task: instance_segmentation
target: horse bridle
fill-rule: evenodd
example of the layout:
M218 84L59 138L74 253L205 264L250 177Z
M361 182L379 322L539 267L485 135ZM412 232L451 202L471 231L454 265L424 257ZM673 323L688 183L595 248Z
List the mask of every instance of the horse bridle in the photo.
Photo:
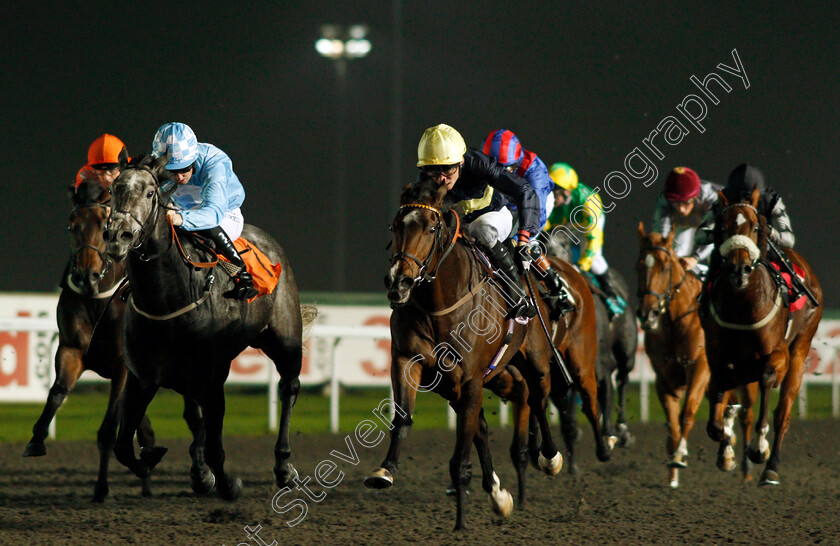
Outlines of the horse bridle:
M129 211L125 210L113 210L111 216L121 215L129 218L140 227L134 230L133 234L139 233L136 242L129 250L139 253L139 249L148 237L149 235L148 227L156 224L160 206L160 184L157 175L151 170L143 166L128 166L125 170L131 169L147 171L155 182L155 189L154 200L151 211L145 220L141 222L136 216ZM140 253L140 260L148 261L155 256L147 256Z
M437 271L454 246L460 234L460 219L457 213L453 210L448 211L455 215L456 223L455 234L447 248L444 251L442 238L443 226L443 215L440 210L432 206L418 203L410 203L399 206L397 216L403 209L410 208L417 208L431 210L437 215L437 222L434 227L435 231L435 239L429 254L422 260L416 256L407 252L401 251L393 253L390 260L391 267L400 260L412 261L419 268L417 274L412 280L417 284L426 281L431 281L435 280ZM438 248L443 252L440 258L435 265L434 270L427 273L430 264Z
M94 250L97 254L104 265L103 269L99 273L99 278L96 283L102 280L110 269L112 262L105 252L90 244L84 244L72 251L70 265L70 271L71 275L76 272L77 255L87 248ZM110 200L103 202L95 202L79 205L73 208L71 212L72 217L78 210L90 208L101 208L108 209Z
M655 311L657 316L662 315L676 296L688 275L688 271L686 270L681 280L675 285L673 283L673 269L671 265L672 260L671 249L661 246L651 246L644 249L643 253L650 251L660 251L665 253L668 258L668 272L669 277L668 290L664 292L655 292L649 289L643 291L639 290L637 294L640 300L646 295L651 295L656 298ZM640 306L639 312L642 311ZM645 286L649 286L648 282Z
M723 230L723 227L721 226L719 221L727 211L736 208L745 208L750 210L755 214L757 219L761 215L755 207L748 203L733 203L724 207L718 212L715 224L717 229ZM750 267L754 268L761 260L760 252L756 258L751 260ZM751 230L754 232L759 232L761 228L758 220ZM733 237L731 234L729 237Z

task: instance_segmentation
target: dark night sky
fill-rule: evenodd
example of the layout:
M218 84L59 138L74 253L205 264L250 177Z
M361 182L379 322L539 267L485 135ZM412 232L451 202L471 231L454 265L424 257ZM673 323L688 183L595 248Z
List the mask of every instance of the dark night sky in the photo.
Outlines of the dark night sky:
M722 182L735 165L747 161L760 165L789 205L799 249L821 277L828 307L840 306L840 287L831 279L838 268L837 167L840 83L836 7L774 9L647 2L558 7L560 2L403 2L402 129L395 135L393 2L367 0L342 3L312 0L303 2L225 3L143 3L146 9L89 6L83 3L5 2L1 9L2 164L5 170L0 233L6 264L0 271L0 291L54 291L70 250L64 229L69 207L65 190L85 161L89 142L105 131L122 137L132 154L148 152L155 129L167 120L189 123L200 139L225 149L246 189L245 218L276 236L286 248L303 290L333 290L332 263L339 132L336 71L332 62L318 56L313 47L322 23L368 23L374 51L368 57L350 63L346 83L347 214L346 289L379 293L386 264L387 224L395 210L395 188L414 179L416 144L425 127L444 122L456 127L473 147L493 128L508 127L548 163L563 160L573 165L586 183L599 186L610 171L622 169L624 158L668 115L679 116L675 107L688 93L698 93L688 78L717 71L734 87L708 110L703 135L694 129L678 146L663 145L657 183L647 189L638 181L607 219L605 257L631 279L637 250L636 223L648 220L668 169L683 163L696 169L702 178ZM737 50L751 84L747 90L739 80L716 69L718 62L733 66L731 50Z

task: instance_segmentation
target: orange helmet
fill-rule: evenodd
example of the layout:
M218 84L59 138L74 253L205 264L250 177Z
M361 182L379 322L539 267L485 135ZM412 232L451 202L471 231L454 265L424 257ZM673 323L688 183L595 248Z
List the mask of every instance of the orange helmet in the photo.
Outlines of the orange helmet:
M103 134L92 143L88 151L88 165L109 164L119 163L119 155L125 147L124 143L117 137L109 134Z

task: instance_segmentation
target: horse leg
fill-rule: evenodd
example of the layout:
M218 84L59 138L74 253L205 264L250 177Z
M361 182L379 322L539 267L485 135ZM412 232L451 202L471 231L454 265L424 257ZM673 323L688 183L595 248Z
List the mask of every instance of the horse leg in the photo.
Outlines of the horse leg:
M681 458L681 468L687 468L688 444L688 438L695 425L696 416L703 399L709 379L709 368L704 354L694 364L689 374L689 382L685 390L682 409L679 417L680 431L680 440L675 455ZM677 464L676 458L671 461Z
M511 494L505 489L501 488L500 481L494 470L488 442L489 437L488 426L481 407L478 417L478 424L473 441L477 451L482 471L482 488L489 494L491 506L494 512L504 518L508 517L512 512L514 504Z
M615 396L612 379L612 373L605 375L597 384L597 397L599 405L601 409L602 431L606 438L611 451L618 442L618 437L612 423L612 415L614 396Z
M527 404L527 386L524 379L516 368L510 365L486 385L501 398L509 400L513 408L514 433L509 451L512 462L517 474L518 495L517 504L521 509L525 502L525 472L527 468L529 453L528 445L530 409ZM451 485L451 494L455 495L455 487ZM480 417L483 419L483 412Z
M148 478L152 470L166 453L167 448L162 447L142 448L140 454L140 459L135 458L134 443L134 437L139 425L144 417L148 406L159 388L157 385L142 380L134 374L129 371L123 394L123 403L119 429L114 449L115 456L120 463L127 467L140 479Z
M767 357L765 371L759 384L761 396L760 401L759 418L755 426L755 430L757 434L756 440L760 443L755 446L749 446L747 452L748 457L754 464L764 464L767 460L769 453L765 446L760 445L761 439L766 437L769 431L769 417L770 397L777 377L776 372L777 368L773 365L774 361L778 363L778 358L785 359L787 355L784 355L779 352L775 352Z
M292 410L296 402L300 387L300 382L297 374L292 377L287 370L286 377L281 378L279 385L281 405L281 416L277 441L275 445L275 464L274 471L276 484L282 488L292 484L293 480L298 477L298 472L289 461L291 454L290 439L290 426Z
M595 364L588 366L583 365L586 361L586 355L583 349L572 345L567 352L567 363L579 363L577 366L570 364L572 368L576 367L581 370L589 370L588 374L582 371L576 379L576 385L581 398L583 412L589 421L595 438L596 454L599 461L604 462L609 461L611 454L611 448L614 442L609 443L603 434L597 396L597 385L595 375Z
M190 470L190 482L192 490L198 495L206 495L215 487L215 477L205 462L206 433L204 421L199 404L192 398L184 396L184 406L183 417L193 436L193 441L190 446L189 451L192 462Z
M663 379L657 376L655 382L656 391L665 414L668 433L666 440L666 453L669 459L667 464L669 476L669 486L675 488L679 486L679 469L687 467L685 460L687 453L687 446L680 439L679 414L680 409L679 404L682 391L673 392Z
M568 455L567 468L570 475L574 476L578 474L578 466L576 461L574 445L579 435L579 430L577 424L577 409L576 400L577 394L575 390L566 386L564 382L558 379L554 381L551 396L560 413L561 432Z
M631 447L635 442L635 438L630 432L627 424L626 413L626 392L629 381L628 372L624 371L621 365L619 365L619 371L617 377L618 411L617 428L619 438L619 447Z
M391 487L393 483L393 476L397 471L402 445L409 433L413 422L413 415L417 391L416 386L421 386L422 370L420 365L410 365L408 358L402 355L392 354L391 380L392 378L394 416L391 424L389 449L380 467L374 470L364 481L364 485L369 488L380 489ZM377 409L379 415L383 415L384 400Z
M205 459L216 479L216 483L220 496L225 500L231 501L235 500L242 494L242 481L234 475L226 473L224 467L226 456L223 446L222 437L223 422L225 413L225 401L223 385L218 385L205 394L200 401L205 427Z
M758 383L752 383L741 387L742 395L740 417L743 439L742 468L742 474L744 483L752 481L751 473L753 465L748 456L752 426L754 419L754 410L753 406L758 394ZM769 445L764 437L760 435L756 437L757 439L757 444L762 451L766 450L769 456Z
M562 456L553 441L550 431L550 426L546 414L548 396L551 391L551 374L545 373L538 369L534 362L530 362L525 368L528 382L528 402L532 415L536 418L542 439L537 460L537 467L549 475L556 475L562 468Z
M44 442L48 435L50 423L69 392L73 390L77 381L84 369L81 350L64 346L60 346L56 354L55 361L56 378L50 389L46 403L41 415L32 428L33 435L25 449L22 457L34 457L43 456L47 453Z
M780 484L778 472L781 461L781 447L783 439L790 425L790 418L793 405L800 389L805 367L804 362L810 347L809 343L803 345L804 349L796 346L793 356L790 360L787 372L781 385L779 401L774 411L774 436L772 450L758 485L776 485ZM788 353L784 352L779 358L786 358Z
M457 422L456 429L456 442L453 454L449 464L450 478L455 485L457 492L456 497L457 501L455 530L466 530L466 525L464 515L466 499L466 493L471 477L470 450L479 425L479 414L481 410L482 392L483 387L481 378L471 380L462 387L461 394L456 403Z
M93 501L102 503L109 493L108 478L108 471L111 452L114 446L119 413L119 405L122 400L122 395L126 380L127 369L123 366L117 367L118 371L111 379L109 400L105 415L97 435L97 447L99 451L100 461L98 477L95 487ZM143 478L143 494L147 497L148 478Z

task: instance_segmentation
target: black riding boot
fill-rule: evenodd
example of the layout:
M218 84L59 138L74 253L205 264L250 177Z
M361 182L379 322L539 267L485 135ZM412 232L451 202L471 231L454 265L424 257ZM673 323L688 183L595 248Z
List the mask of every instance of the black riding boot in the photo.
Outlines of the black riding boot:
M622 314L627 304L623 297L618 294L612 282L609 273L609 269L601 275L593 275L597 280L602 291L607 297L605 302L611 319L616 316Z
M224 294L226 297L241 300L246 300L254 297L258 295L258 291L254 286L252 276L246 269L244 260L240 256L233 243L221 227L218 226L213 228L200 231L199 233L210 238L214 241L217 252L221 253L225 257L235 266L239 268L239 272L233 276L234 284L234 288Z
M520 281L520 277L512 256L506 245L501 242L497 242L494 247L490 249L492 257L500 273L506 277L508 282L500 279L497 283L501 284L509 302L514 302L511 309L508 314L508 318L520 317L524 316L531 318L535 316L537 311L523 292Z
M561 316L575 309L574 305L569 299L569 295L559 274L554 268L550 266L546 268L542 263L541 265L545 271L545 275L543 281L547 289L555 311Z

